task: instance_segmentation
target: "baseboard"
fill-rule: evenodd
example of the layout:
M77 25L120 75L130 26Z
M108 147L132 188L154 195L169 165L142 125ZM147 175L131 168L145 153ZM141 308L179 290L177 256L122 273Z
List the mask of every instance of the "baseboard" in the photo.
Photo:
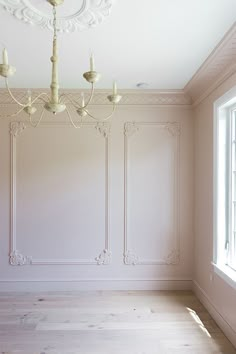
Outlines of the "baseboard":
M14 292L22 292L28 291L32 292L37 291L67 291L112 290L192 290L192 280L186 279L186 280L154 279L147 280L133 279L107 279L73 280L65 280L61 281L55 280L21 280L0 280L0 292L7 292L5 291Z
M230 340L232 344L236 347L236 333L232 327L230 325L224 318L222 314L218 312L218 311L207 294L206 293L200 286L196 281L193 281L193 290L195 294L199 300L205 307L215 321L229 340Z

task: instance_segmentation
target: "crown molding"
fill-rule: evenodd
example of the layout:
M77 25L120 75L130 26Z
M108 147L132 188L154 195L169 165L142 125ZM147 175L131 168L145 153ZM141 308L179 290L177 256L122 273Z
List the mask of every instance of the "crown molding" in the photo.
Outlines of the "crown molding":
M101 23L110 13L111 8L114 0L100 0L99 2L95 0L82 0L74 10L73 12L68 15L65 15L58 18L58 28L59 32L63 32L68 33L70 32L81 31L88 28L93 27ZM16 18L28 24L34 25L51 30L53 29L53 20L49 13L42 10L36 7L34 3L30 0L0 0L0 4L3 8L5 10L11 14Z
M191 97L194 106L200 103L207 97L218 87L226 80L236 72L236 21L226 34L218 45L208 57L184 88L184 92Z
M168 90L164 91L156 90L119 90L119 94L122 94L122 99L118 106L135 105L141 106L143 105L154 106L185 105L189 106L192 102L190 96L182 90ZM93 100L91 105L105 105L109 104L107 97L111 92L107 90L96 90ZM6 89L0 88L0 106L6 106L14 104ZM26 103L27 101L27 89L15 89L11 90L18 101ZM61 90L61 93L69 94L72 99L79 101L81 100L81 94L82 90ZM34 89L32 95L33 100L41 91L49 93L49 90L41 89ZM89 96L89 92L84 90L85 98ZM70 102L67 103L69 106Z

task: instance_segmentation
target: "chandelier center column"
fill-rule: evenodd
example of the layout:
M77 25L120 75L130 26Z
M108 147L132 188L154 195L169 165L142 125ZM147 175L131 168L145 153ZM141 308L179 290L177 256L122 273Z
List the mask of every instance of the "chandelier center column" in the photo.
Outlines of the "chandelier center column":
M57 27L56 16L56 8L55 6L53 7L54 21L53 23L54 27L53 47L53 54L51 58L50 59L52 63L52 74L51 91L51 103L53 103L57 104L59 99L59 92L58 73L58 61L57 42L57 30L56 25Z
M46 103L44 107L45 107L45 109L54 114L62 112L66 109L66 105L60 103L59 94L59 90L58 69L58 60L57 39L57 17L56 6L62 3L64 1L60 0L51 0L49 1L53 8L53 48L52 55L50 59L52 63L52 75L50 89L51 89L51 93L50 102Z

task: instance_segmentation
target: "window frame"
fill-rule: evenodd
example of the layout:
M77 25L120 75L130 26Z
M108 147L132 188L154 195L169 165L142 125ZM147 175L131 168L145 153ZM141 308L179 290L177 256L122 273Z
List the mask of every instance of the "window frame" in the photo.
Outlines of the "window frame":
M213 260L212 262L215 272L221 277L230 285L236 289L236 260L233 265L233 243L232 239L233 235L232 228L232 201L232 148L233 143L232 138L232 123L234 118L234 128L236 129L236 87L229 91L224 95L214 102L214 119L213 140L214 144L213 151L213 237L214 244L213 253ZM218 184L220 177L218 170L218 166L220 157L220 146L219 125L221 120L225 122L225 142L228 141L225 145L225 171L224 183L225 187L223 194L226 201L226 206L224 209L224 235L220 235L219 230L218 217L220 206L219 200L220 200ZM234 191L235 196L234 198L236 202L236 176L235 175ZM234 220L235 220L234 230L236 231L236 206L234 208L235 214ZM236 142L235 144L234 152L236 156ZM236 131L234 133L234 140L236 140ZM233 169L236 170L236 163Z
M229 169L231 172L230 176L228 176L228 180L230 192L231 199L228 201L231 205L232 211L231 209L230 224L230 233L226 240L228 247L227 261L228 261L227 265L234 271L236 272L236 262L235 258L236 258L235 246L236 224L236 163L235 165L236 152L236 104L229 107L228 116L230 119L230 125L229 130L230 130L228 138L229 138L231 142L229 151L230 155L230 160ZM232 220L234 220L234 225L232 225ZM233 164L233 159L234 161L234 167ZM234 152L233 151L234 148ZM234 153L234 157L233 156Z

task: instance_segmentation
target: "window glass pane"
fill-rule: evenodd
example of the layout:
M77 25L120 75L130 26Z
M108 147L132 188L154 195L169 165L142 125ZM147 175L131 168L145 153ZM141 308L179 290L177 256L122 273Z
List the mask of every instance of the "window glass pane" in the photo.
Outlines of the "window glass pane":
M231 232L229 236L228 255L228 261L229 265L233 268L235 268L235 258L236 254L235 250L236 228L236 116L235 111L232 111L231 114L231 147L231 172L232 170L231 177L232 178L231 185L231 201L232 199L231 208L232 208L231 213Z
M217 170L217 226L217 261L224 262L225 258L225 245L227 224L226 220L227 220L226 206L227 202L226 187L226 158L225 160L226 152L226 121L225 117L221 117L218 121L218 142L217 153L218 157Z

